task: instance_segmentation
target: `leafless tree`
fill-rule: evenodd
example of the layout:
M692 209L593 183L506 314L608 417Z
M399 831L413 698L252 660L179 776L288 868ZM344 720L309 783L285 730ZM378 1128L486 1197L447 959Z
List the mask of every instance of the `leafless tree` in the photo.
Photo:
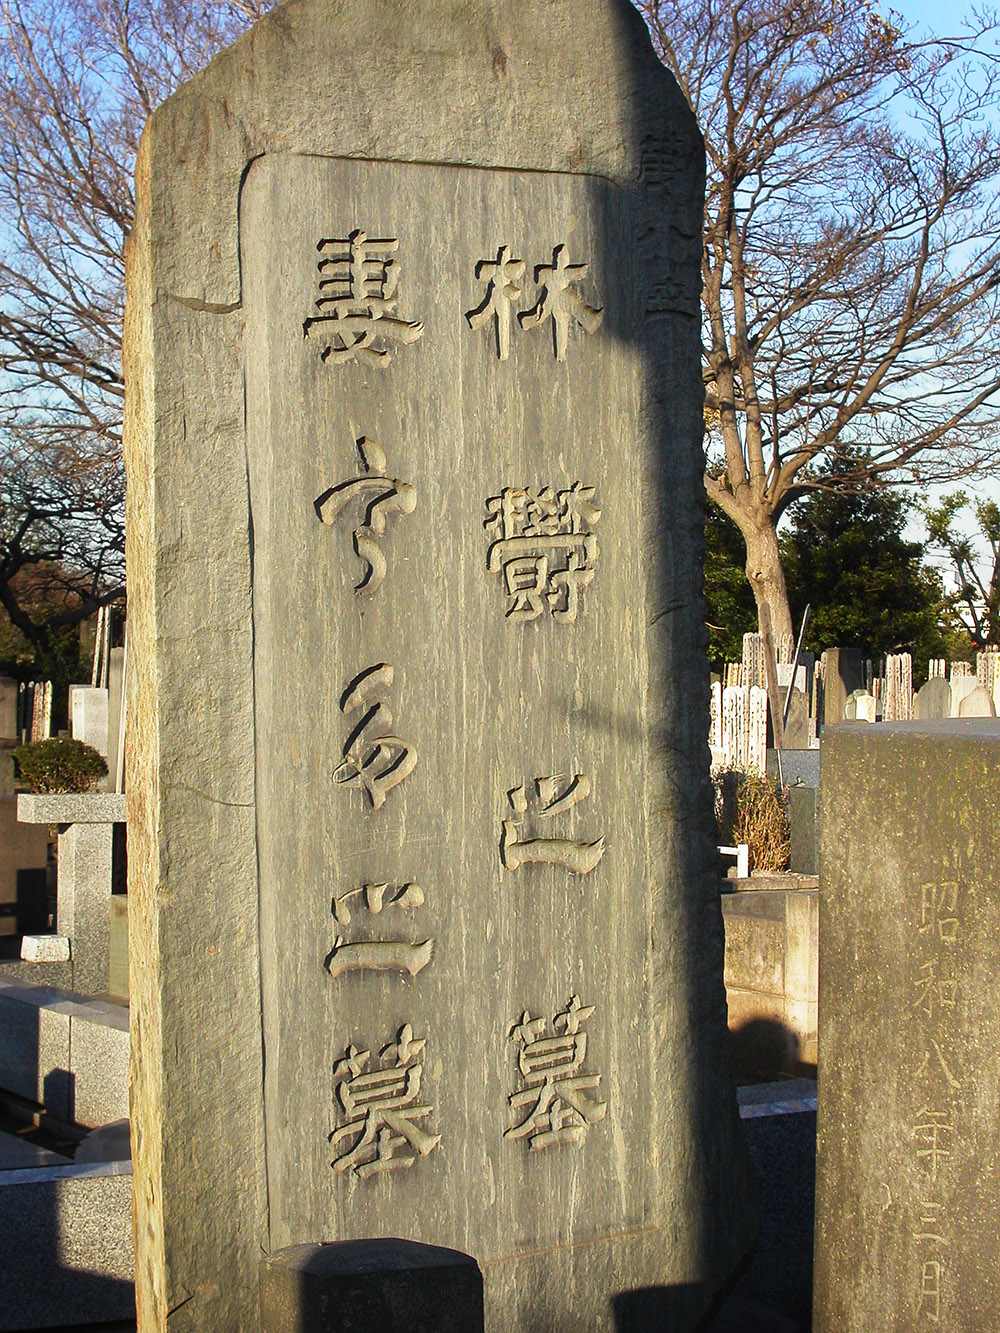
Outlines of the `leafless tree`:
M995 65L975 53L994 23L988 16L957 40L919 41L863 0L645 0L641 5L661 58L674 73L706 136L708 172L702 269L708 496L737 523L746 542L748 575L760 610L766 602L776 634L792 630L775 526L790 503L820 483L821 457L839 443L855 446L860 465L848 483L859 488L901 482L922 486L970 474L996 458L1000 404L1000 330L997 289L1000 255L1000 147L994 127L998 89Z
M952 608L968 633L974 647L980 650L1000 644L1000 506L993 500L973 499L971 504L978 531L973 536L968 529L966 508L971 500L963 490L944 497L939 504L922 506L931 544L943 552L952 566L954 588L950 598Z
M133 169L139 134L151 111L271 4L232 0L0 0L0 503L0 604L16 627L34 644L123 593L123 473L121 459L123 384L120 359L124 298L124 242L133 220ZM62 583L45 616L38 615L38 581L22 577L32 568ZM32 587L31 605L19 590Z

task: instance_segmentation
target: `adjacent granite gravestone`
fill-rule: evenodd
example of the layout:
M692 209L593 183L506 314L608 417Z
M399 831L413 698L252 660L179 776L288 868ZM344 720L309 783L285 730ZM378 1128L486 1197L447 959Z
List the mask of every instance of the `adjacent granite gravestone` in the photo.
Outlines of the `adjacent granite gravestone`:
M701 411L699 321L702 150L695 124L634 11L621 1L454 4L300 0L281 6L156 113L142 138L129 272L126 362L130 610L129 856L138 1309L141 1329L254 1330L260 1260L293 1245L393 1235L470 1254L483 1269L487 1328L612 1327L614 1302L637 1292L677 1330L692 1327L752 1240L753 1206L726 1069L721 926L707 761L708 688L701 600Z
M953 720L838 728L822 740L819 1087L814 1327L818 1333L903 1333L936 1328L972 1333L995 1327L1000 1294L1000 1268L996 1221L1000 1207L1000 1084L995 979L1000 962L1000 827L994 815L1000 801L1000 722Z
M107 688L75 685L69 689L69 710L72 736L95 749L107 760L109 755L108 742L108 692Z

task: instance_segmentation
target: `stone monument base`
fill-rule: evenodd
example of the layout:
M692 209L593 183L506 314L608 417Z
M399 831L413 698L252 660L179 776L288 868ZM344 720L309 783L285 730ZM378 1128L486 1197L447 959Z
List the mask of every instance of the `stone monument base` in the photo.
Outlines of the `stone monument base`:
M393 1238L320 1244L305 1244L288 1247L267 1258L261 1266L261 1328L264 1333L483 1333L483 1279L475 1260L459 1251Z

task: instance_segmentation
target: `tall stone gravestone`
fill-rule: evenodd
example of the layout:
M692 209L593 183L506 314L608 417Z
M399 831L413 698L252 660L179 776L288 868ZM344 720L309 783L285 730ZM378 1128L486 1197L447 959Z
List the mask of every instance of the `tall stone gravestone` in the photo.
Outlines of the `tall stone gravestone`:
M484 1268L488 1328L610 1327L640 1301L689 1328L749 1244L754 1220L725 1061L721 936L705 743L708 697L701 622L699 276L702 149L693 121L633 10L619 0L476 4L301 0L282 6L155 113L140 148L127 323L130 609L130 866L137 1281L141 1327L252 1330L260 1257L302 1243L390 1235L465 1251Z
M912 1333L934 1329L973 1333L996 1327L1000 1290L997 1218L1000 1207L1000 1063L995 979L1000 961L1000 830L995 815L1000 799L1000 722L943 720L838 728L822 737L819 1064L814 1328L820 1333Z

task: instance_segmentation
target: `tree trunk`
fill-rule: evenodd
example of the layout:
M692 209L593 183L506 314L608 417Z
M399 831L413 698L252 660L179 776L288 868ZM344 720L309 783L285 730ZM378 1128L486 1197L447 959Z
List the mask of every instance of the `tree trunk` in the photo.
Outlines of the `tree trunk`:
M783 635L794 633L792 620L776 532L769 523L751 525L744 517L739 525L745 540L747 551L746 574L753 590L759 613L761 606L766 603L770 609L771 626L776 650Z

